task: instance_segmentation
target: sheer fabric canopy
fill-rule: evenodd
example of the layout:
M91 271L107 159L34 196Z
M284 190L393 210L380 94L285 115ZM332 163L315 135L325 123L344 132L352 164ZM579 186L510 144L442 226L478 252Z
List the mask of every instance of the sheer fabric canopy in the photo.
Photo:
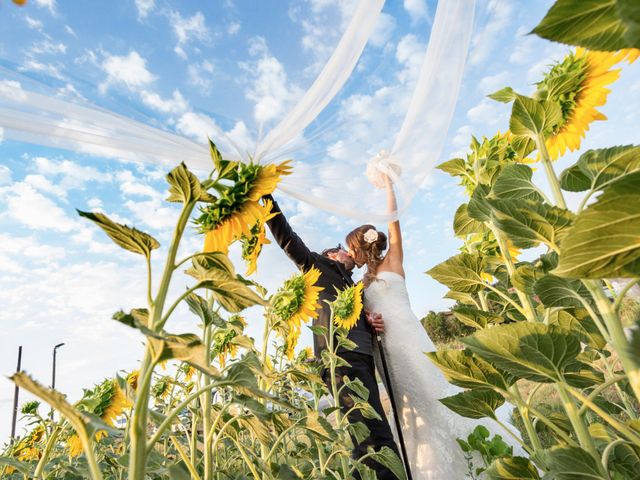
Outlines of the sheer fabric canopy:
M390 218L384 207L384 196L373 188L367 177L375 183L376 172L386 172L394 180L399 194L399 210L406 208L417 193L441 152L456 104L473 26L474 0L439 0L428 44L412 95L407 90L397 97L405 99L396 107L405 108L404 121L386 126L382 135L370 136L376 131L375 120L381 112L370 112L372 119L365 115L353 122L341 114L340 105L336 106L336 127L323 127L323 146L314 146L316 134L310 126L337 95L353 71L378 20L384 0L360 0L352 18L332 55L311 86L292 109L273 129L250 145L226 133L212 121L208 126L210 138L217 144L226 158L269 163L294 158L294 174L282 180L279 190L324 210L364 221L378 221ZM184 161L193 169L208 170L212 167L205 138L199 143L175 133L160 129L84 102L39 92L12 77L10 71L3 71L5 79L0 79L0 123L4 138L56 147L103 157L112 157L135 161L140 160L171 165ZM349 146L350 156L335 155L336 146Z

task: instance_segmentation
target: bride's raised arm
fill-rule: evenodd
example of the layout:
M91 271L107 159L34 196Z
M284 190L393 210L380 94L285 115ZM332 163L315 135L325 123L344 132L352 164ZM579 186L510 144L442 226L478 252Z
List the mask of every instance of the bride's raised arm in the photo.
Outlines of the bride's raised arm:
M393 272L398 273L404 276L403 261L403 251L401 230L400 226L399 219L391 221L388 225L388 235L389 249L387 254L384 259L385 267ZM393 183L389 177L385 175L385 185L387 192L387 209L389 214L397 214L397 202L393 186Z

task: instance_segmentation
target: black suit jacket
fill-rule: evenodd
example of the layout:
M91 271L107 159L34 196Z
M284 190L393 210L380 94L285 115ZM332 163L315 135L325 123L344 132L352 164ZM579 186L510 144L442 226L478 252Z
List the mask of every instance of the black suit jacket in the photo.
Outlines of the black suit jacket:
M321 308L318 317L312 324L329 328L330 314L330 308L324 300L331 301L335 300L337 291L354 284L350 273L346 270L341 262L334 261L316 252L312 252L292 229L273 197L269 195L264 197L274 202L272 212L278 214L266 223L278 244L301 271L305 272L314 267L318 269L321 274L316 286L324 287L319 296ZM373 356L373 334L366 320L366 316L363 310L357 324L349 331L348 338L358 346L352 351ZM326 340L321 336L314 334L314 346L315 354L319 359L323 350L327 348Z

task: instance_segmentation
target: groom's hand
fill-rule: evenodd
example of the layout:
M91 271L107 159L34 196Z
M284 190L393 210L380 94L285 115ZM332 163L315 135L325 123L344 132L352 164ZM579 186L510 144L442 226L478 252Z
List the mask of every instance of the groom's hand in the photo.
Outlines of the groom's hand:
M373 330L377 333L384 333L384 323L383 318L381 314L376 312L366 312L366 317L369 324Z

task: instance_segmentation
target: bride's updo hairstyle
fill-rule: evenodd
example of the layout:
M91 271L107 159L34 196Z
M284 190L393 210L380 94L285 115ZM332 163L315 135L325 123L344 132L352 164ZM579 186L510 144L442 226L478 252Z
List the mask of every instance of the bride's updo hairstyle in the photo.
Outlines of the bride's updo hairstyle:
M365 224L351 231L346 237L346 243L348 247L353 253L354 259L358 265L367 264L367 273L365 274L364 283L368 284L376 273L377 269L383 258L383 253L387 247L387 237L385 233L376 230L374 226L369 224Z

